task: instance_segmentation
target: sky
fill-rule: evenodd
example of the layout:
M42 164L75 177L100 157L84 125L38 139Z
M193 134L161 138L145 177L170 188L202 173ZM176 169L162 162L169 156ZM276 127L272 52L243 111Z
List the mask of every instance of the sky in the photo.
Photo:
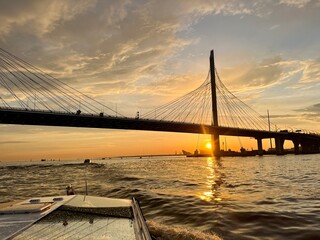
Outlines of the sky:
M160 0L125 0L121 1L111 0L14 0L10 1L0 0L0 47L21 58L84 93L111 107L117 106L117 110L127 117L134 117L137 111L143 113L196 89L206 78L209 68L209 56L211 48L215 50L215 64L221 78L225 85L239 98L263 116L269 108L272 122L280 128L293 129L303 129L320 132L320 55L320 0L211 0ZM7 125L0 125L0 161L14 160L59 159L77 159L124 155L174 153L204 147L211 137L206 135L119 130ZM256 148L256 142L252 139L227 138L228 147L238 151L241 146L249 149ZM269 148L268 141L264 141L264 148Z

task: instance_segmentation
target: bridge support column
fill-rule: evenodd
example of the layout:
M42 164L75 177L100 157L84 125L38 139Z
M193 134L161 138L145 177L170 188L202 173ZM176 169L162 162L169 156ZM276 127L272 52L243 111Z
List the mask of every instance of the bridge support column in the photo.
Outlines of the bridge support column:
M310 141L306 140L305 140L301 142L301 147L302 153L307 154L307 153L311 153L312 151L312 143Z
M277 137L279 138L275 138L276 150L276 154L278 155L282 155L284 154L284 150L283 146L284 142L284 139Z
M219 134L215 133L211 135L212 150L213 156L218 157L222 156L221 155L220 150L220 145Z
M319 153L320 151L320 145L319 141L313 140L304 140L302 141L301 142L301 147L302 153Z
M320 153L320 141L316 141L315 144L316 153Z
M320 151L320 142L316 140L312 140L310 146L311 144L311 152L314 153L319 153Z
M257 142L258 150L258 155L260 156L264 155L263 154L262 139L260 138L256 138Z
M300 149L299 148L300 142L297 140L293 140L294 148L294 154L299 154L300 153Z

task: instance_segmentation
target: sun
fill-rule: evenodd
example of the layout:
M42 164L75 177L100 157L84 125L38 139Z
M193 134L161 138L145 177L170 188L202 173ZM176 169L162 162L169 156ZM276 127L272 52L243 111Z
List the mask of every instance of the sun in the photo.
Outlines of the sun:
M211 143L209 141L207 144L206 142L206 147L207 149L211 149L212 147Z

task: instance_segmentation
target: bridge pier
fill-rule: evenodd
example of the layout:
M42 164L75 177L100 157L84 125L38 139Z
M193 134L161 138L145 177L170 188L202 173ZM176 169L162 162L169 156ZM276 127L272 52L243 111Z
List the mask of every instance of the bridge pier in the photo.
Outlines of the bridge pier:
M260 156L264 155L263 154L262 139L260 138L256 138L257 142L258 150L258 155Z
M300 142L298 140L294 140L292 141L294 145L294 154L299 154L300 153L300 149L299 148Z
M320 153L320 141L316 141L315 144L317 154L318 153Z
M285 140L283 138L277 137L276 139L275 137L276 150L276 154L279 155L284 155L284 149L283 145Z
M315 149L316 153L320 153L320 141L315 141Z
M222 156L221 155L220 150L220 143L219 134L215 133L211 135L212 151L213 156L218 157Z
M320 145L319 141L312 140L306 141L308 140L303 140L305 141L301 141L301 147L302 153L319 153L320 151Z
M311 144L309 141L302 141L301 143L301 147L302 153L310 153L312 149Z

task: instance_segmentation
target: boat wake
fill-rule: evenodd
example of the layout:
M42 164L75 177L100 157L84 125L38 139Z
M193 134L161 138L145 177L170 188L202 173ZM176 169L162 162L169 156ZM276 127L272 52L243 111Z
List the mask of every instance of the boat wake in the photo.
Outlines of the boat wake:
M221 240L223 239L213 233L207 233L192 229L191 228L181 227L170 225L160 223L155 221L149 220L147 222L150 232L151 236L155 238L155 239L164 240L176 240L180 239L189 240Z

